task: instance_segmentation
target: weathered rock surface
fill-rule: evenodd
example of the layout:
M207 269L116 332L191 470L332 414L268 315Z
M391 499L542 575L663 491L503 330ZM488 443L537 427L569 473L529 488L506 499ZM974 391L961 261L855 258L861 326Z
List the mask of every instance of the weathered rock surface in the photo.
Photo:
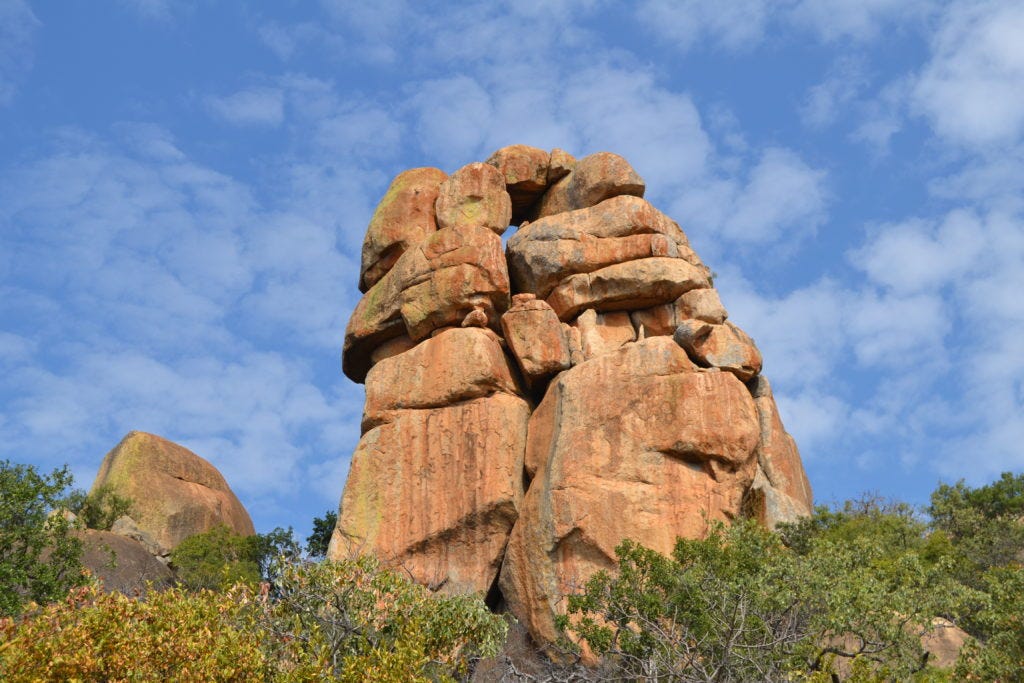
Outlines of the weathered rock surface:
M512 214L511 200L505 186L505 179L501 171L489 164L473 163L460 169L441 184L436 204L436 214L439 227L457 229L465 227L475 228L482 227L487 228L500 235L509 227Z
M155 557L142 543L112 532L89 529L74 532L82 541L83 550L81 562L101 583L106 592L121 592L126 595L142 595L150 589L158 590L172 586L174 582L173 574L167 565Z
M217 469L207 461L184 447L155 435L133 430L105 456L91 490L107 485L116 494L130 498L133 502L131 515L140 530L148 535L164 548L172 549L189 536L206 531L222 523L240 535L253 535L255 531L249 515Z
M638 330L643 326L646 336L672 335L685 320L693 319L714 324L723 324L728 316L714 288L690 290L673 302L631 312L631 317Z
M528 383L532 385L570 367L571 362L570 347L561 323L551 307L545 302L537 299L531 294L518 294L513 297L513 306L501 317L502 330L509 347L520 369Z
M360 277L360 291L365 292L382 278L404 252L437 230L435 214L435 205L441 183L447 179L447 175L439 169L426 167L404 171L393 180L384 197L378 205L367 229L362 248L362 261Z
M592 309L587 309L572 323L579 331L581 350L585 360L616 350L631 342L636 341L636 333L628 312L622 311L599 313Z
M350 378L367 383L362 435L346 482L330 557L368 551L408 571L418 582L449 592L486 591L492 604L504 603L541 646L555 641L554 621L569 595L598 569L612 568L615 546L627 537L667 554L678 537L703 537L710 522L750 514L767 527L810 513L813 497L795 444L783 426L754 341L728 319L707 268L695 254L680 226L643 199L644 182L622 157L604 152L576 160L565 152L513 145L440 181L435 208L437 229L371 227L375 248L382 273L357 306L346 331L342 368ZM387 197L380 214L422 216L419 194L402 209ZM510 221L519 224L503 255L499 235Z
M600 311L639 309L674 300L689 290L708 286L709 282L704 270L682 259L674 258L647 258L610 265L595 271L571 276L560 283L546 299L561 320L568 320L587 307Z
M767 479L775 489L795 501L802 516L811 514L813 506L812 491L803 466L795 440L785 431L768 379L763 376L759 376L752 391L758 411L761 432L758 449L758 461Z
M395 410L437 408L499 392L515 395L520 393L507 359L500 346L484 329L469 327L449 329L403 353L382 361L373 367L368 374L363 426L365 430L391 420Z
M437 328L459 324L474 309L481 309L495 329L499 326L500 316L509 307L509 281L499 235L484 227L464 226L458 229L446 228L433 233L419 244L405 252L386 275L366 293L357 305L347 326L343 354L343 370L353 381L362 382L371 366L373 353L382 343L407 335L414 343L428 337Z
M728 322L722 325L711 324L696 320L685 320L677 327L674 338L700 366L719 368L734 374L745 382L761 371L762 361L760 353L751 338L736 326Z
M507 247L510 275L517 290L536 294L540 298L546 298L555 286L571 275L591 272L607 266L633 260L659 256L685 259L707 273L706 269L692 250L685 235L676 223L641 198L632 196L617 196L591 207L550 216L524 226L509 238Z
M756 407L746 387L729 373L698 371L683 350L666 337L655 337L592 359L557 376L530 420L526 467L534 475L509 544L499 585L510 608L543 642L554 642L554 615L562 608L561 599L597 570L612 567L615 546L626 537L667 554L678 536L693 538L703 535L710 520L732 518L738 512L743 493L754 476L759 429Z
M643 180L623 157L609 152L599 152L578 160L568 174L551 186L541 199L537 211L537 218L596 205L606 199L620 195L631 195L642 197L645 190L645 184Z
M523 399L502 392L441 408L394 411L391 421L365 432L355 452L344 491L338 524L327 557L338 560L354 553L371 553L408 572L417 582L452 593L487 592L498 573L511 529L516 520L523 491L522 474L529 406Z
M512 145L498 150L485 162L499 169L504 178L505 186L511 200L511 224L517 225L529 217L531 209L541 195L548 184L550 154L541 149L524 145Z

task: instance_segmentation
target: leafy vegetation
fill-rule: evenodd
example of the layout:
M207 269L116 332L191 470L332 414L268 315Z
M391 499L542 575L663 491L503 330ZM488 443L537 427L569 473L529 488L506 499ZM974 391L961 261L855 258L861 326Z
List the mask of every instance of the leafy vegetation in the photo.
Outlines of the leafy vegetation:
M567 614L560 621L568 645L600 657L600 667L563 669L572 680L743 681L1023 681L1024 659L1024 475L1005 475L988 486L972 488L962 482L937 487L924 517L907 504L868 497L833 508L819 507L811 517L769 532L749 520L714 525L705 540L680 540L669 558L627 540L617 549L618 571L594 575L579 594L569 597ZM222 526L184 541L171 556L180 586L139 599L103 592L80 573L79 546L62 511L72 508L91 529L107 526L131 504L106 491L64 495L72 480L65 467L45 476L31 467L1 462L0 481L0 680L89 680L442 681L467 679L475 659L495 654L506 639L507 621L489 612L480 596L439 597L365 556L341 562L322 561L336 521L335 512L316 519L304 556L291 528L245 538ZM953 621L970 635L952 671L934 669L920 641L938 617Z
M88 529L109 531L117 519L125 515L130 515L133 503L130 498L118 495L109 485L102 485L90 493L80 489L75 489L61 501L61 506L75 514L81 525Z
M281 571L279 595L275 598L248 583L238 583L224 591L173 589L149 594L145 600L100 592L96 584L74 590L65 601L50 604L25 619L0 621L0 679L7 681L267 680L287 683L316 680L403 682L452 680L467 673L473 658L495 653L505 635L506 621L490 613L478 596L440 597L380 566L374 559L363 558L343 563L287 563Z
M57 512L60 498L73 479L66 466L43 475L31 465L13 464L5 460L0 462L0 617L19 614L28 601L42 603L62 598L70 588L82 582L80 559L81 543L69 533L70 525L66 518Z
M286 565L280 577L277 598L266 602L258 621L272 660L278 663L282 680L297 681L332 679L343 681L450 681L465 676L473 659L495 654L503 641L508 627L504 619L489 612L480 596L440 596L384 567L372 557L343 561Z
M679 540L670 558L626 541L617 550L619 571L594 575L580 594L571 597L561 625L568 638L605 658L604 676L616 679L691 681L831 681L834 675L855 681L948 680L949 673L932 669L919 639L939 616L957 623L972 635L955 668L956 680L1015 681L1024 679L1024 518L1024 476L1005 475L994 484L974 490L963 483L939 487L933 498L928 522L907 505L870 498L848 502L838 509L818 508L811 517L770 532L749 521L715 526L704 540Z
M330 541L337 522L337 511L332 510L328 510L323 517L316 517L313 521L313 530L310 536L307 537L306 551L311 557L318 558L326 557Z

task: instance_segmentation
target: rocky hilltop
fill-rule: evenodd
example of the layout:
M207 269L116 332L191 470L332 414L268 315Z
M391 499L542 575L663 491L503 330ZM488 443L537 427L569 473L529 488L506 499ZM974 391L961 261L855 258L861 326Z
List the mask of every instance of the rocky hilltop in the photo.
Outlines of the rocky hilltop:
M486 593L492 605L505 604L540 644L555 639L554 617L564 606L564 597L599 569L612 567L615 546L627 537L667 554L677 538L705 535L709 522L751 514L767 526L811 512L812 496L796 445L783 426L755 343L727 317L710 275L677 223L643 199L646 184L624 158L606 151L577 160L565 152L515 145L448 175L436 168L416 168L397 175L373 216L363 243L360 288L364 293L347 326L343 352L343 372L367 387L361 439L354 454L329 555L336 559L363 551L376 554L437 591ZM501 236L511 224L518 225L503 250Z

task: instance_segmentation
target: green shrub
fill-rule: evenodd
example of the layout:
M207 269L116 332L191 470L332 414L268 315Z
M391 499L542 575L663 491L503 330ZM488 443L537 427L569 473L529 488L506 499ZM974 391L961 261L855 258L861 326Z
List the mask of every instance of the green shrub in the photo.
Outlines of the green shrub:
M715 525L705 540L678 540L671 559L627 541L616 550L620 569L613 575L602 571L588 582L583 593L569 598L568 615L560 621L564 631L613 663L621 676L655 680L716 681L828 680L833 670L854 671L855 680L925 680L919 634L930 626L932 617L956 612L974 595L948 578L948 562L925 560L919 550L924 543L912 516L868 510L867 517L853 510L838 514L824 510L789 532L800 541L798 551L783 544L782 537L745 519L729 527Z
M81 542L69 534L69 523L61 514L54 514L64 490L71 484L72 478L66 466L55 470L50 475L40 474L32 465L20 465L0 460L0 616L19 614L27 601L42 603L61 598L71 586L82 584Z
M439 596L384 567L374 558L364 557L354 560L286 565L279 578L276 599L267 599L256 620L266 637L271 659L278 664L279 681L325 680L356 681L423 681L446 680L463 676L475 658L495 654L506 635L507 625L503 618L490 613L479 596Z
M130 498L121 496L115 493L109 485L103 485L90 492L86 492L81 489L76 489L63 499L62 505L77 516L78 520L85 528L108 531L119 517L131 514L133 502Z
M179 583L190 590L223 590L236 583L257 584L261 578L258 556L258 540L256 536L241 536L225 525L218 525L209 531L186 538L171 553L171 566Z
M322 518L318 517L314 518L313 523L313 531L307 538L306 550L311 557L318 558L326 557L330 541L334 531L337 521L337 512L329 509Z

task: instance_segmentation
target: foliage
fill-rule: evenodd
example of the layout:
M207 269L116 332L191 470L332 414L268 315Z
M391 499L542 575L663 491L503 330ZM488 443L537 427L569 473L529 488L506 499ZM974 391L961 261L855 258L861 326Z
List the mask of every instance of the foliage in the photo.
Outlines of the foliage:
M118 495L109 485L105 484L88 493L81 489L76 489L63 499L62 505L71 512L75 514L85 528L109 531L116 520L122 516L130 514L133 504L130 498Z
M988 569L1024 561L1024 474L1003 473L1000 479L991 484L977 488L970 488L962 480L954 485L940 485L932 495L928 511L937 537L948 538L956 563L955 571L958 579L969 585L983 588L982 579Z
M301 548L294 536L294 532L292 528L285 529L278 527L266 534L258 534L253 538L254 548L254 557L261 579L274 585L284 565L299 560L301 556Z
M0 620L0 681L67 680L114 681L169 680L265 680L286 683L315 680L403 682L449 680L466 675L474 658L495 653L506 634L506 621L488 611L481 598L474 596L444 597L434 595L367 557L340 563L283 563L278 597L244 582L220 592L179 588L149 593L144 600L116 594L102 594L96 584L73 590L65 601L49 605L19 619Z
M171 565L180 584L191 590L222 590L233 584L240 582L252 584L258 583L261 577L257 556L257 541L255 536L241 536L225 525L218 525L209 531L186 538L171 553Z
M413 681L446 680L465 674L473 657L494 655L505 636L507 625L501 617L491 614L478 596L437 596L367 557L345 561L286 565L280 577L276 599L268 600L257 618L273 660L279 663L280 680L295 681L335 679L342 681Z
M81 542L69 534L69 524L61 514L53 514L61 495L73 480L66 466L48 475L39 473L33 466L14 464L0 460L0 616L19 614L28 600L41 603L62 597L70 587L82 583L80 559Z
M860 680L922 678L923 655L918 637L936 615L956 612L972 595L947 578L945 561L923 557L919 524L912 516L869 508L862 512L854 506L840 512L821 510L807 522L789 529L789 538L799 540L798 549L786 547L781 537L746 520L729 527L715 525L704 540L679 540L670 559L626 541L617 550L618 574L599 573L589 581L583 594L570 597L568 614L561 624L568 633L617 664L617 676L684 681L829 680L826 675L836 669L853 670Z
M980 640L972 641L965 647L957 664L956 673L960 680L991 681L1024 681L1024 567L1017 564L991 569L984 574L983 579L989 599L984 608L972 616L973 629Z
M337 522L337 511L333 510L328 510L323 517L316 517L313 521L313 530L310 536L307 537L306 551L311 557L318 558L326 557L330 541Z
M253 599L252 590L242 585L224 593L202 591L194 593L179 589L150 592L144 601L115 593L103 594L95 583L72 591L65 601L46 606L28 618L0 623L0 679L7 681L162 681L177 680L229 681L262 679L270 671L258 635L241 627L243 610Z
M242 582L253 584L263 581L274 583L281 563L297 560L302 553L291 528L285 529L279 527L268 533L244 536L238 534L225 525L219 525L209 531L186 538L171 554L171 565L179 582L186 587L195 590L222 590L235 583Z

